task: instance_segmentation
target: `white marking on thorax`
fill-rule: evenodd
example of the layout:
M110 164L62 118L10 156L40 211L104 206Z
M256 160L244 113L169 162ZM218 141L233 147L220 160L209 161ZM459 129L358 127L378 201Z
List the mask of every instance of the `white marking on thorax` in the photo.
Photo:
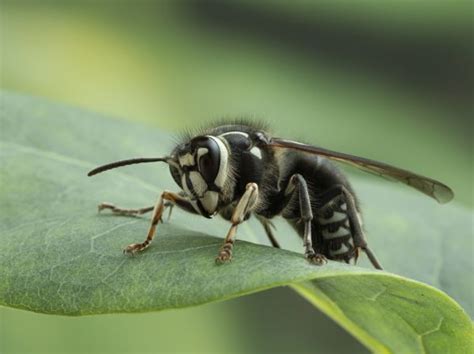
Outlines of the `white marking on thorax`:
M186 177L184 173L181 177L181 183L183 187L184 190L188 196L192 196L192 194L187 184Z
M195 200L189 200L191 204L200 216L201 214L202 216L202 213L197 204L197 201Z
M261 150L257 147L254 146L250 151L250 153L257 157L257 158L262 159L262 155Z
M193 166L195 165L195 161L194 156L190 153L186 153L185 155L181 156L179 156L179 162L181 166Z
M348 204L344 203L342 204L341 204L340 208L345 211L347 210L347 205Z
M348 230L344 229L346 228L339 227L335 232L330 232L327 230L323 230L322 233L324 238L327 239L332 239L341 237L349 235Z
M335 211L332 217L327 219L323 218L318 218L319 223L323 225L329 224L332 223L339 222L347 218L347 215L344 213Z
M230 131L232 132L227 132L220 135L219 136L219 137L223 137L229 135L241 135L248 138L250 136L247 133L238 131Z
M213 136L207 136L210 138L214 140L217 144L219 148L220 152L220 163L218 173L214 181L215 185L221 188L223 187L227 176L227 172L228 154L229 156L228 151L226 147L222 141L218 138Z

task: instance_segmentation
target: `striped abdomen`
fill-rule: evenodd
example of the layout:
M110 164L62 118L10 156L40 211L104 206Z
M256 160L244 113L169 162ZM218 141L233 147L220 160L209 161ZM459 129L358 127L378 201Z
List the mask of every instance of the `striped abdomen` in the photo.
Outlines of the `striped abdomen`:
M354 245L351 228L347 212L347 204L342 196L338 196L327 203L317 211L315 218L313 222L316 235L313 235L313 245L329 259L348 261L354 257Z

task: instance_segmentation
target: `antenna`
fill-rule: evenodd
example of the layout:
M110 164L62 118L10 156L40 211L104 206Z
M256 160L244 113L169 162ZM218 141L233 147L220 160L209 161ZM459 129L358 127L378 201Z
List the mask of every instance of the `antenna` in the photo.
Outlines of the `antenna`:
M93 176L100 173L104 172L108 170L113 169L124 166L134 164L145 163L158 162L162 162L169 163L170 157L166 157L162 158L137 158L113 162L105 165L100 166L90 171L87 175L89 176Z

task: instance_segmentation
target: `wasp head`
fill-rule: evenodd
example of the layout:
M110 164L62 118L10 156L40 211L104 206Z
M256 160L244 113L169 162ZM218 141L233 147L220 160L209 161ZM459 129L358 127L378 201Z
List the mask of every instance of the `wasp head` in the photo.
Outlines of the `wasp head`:
M218 206L220 193L221 193L228 175L228 159L229 153L225 144L217 137L207 135L195 137L187 143L179 145L173 152L172 156L174 163L170 164L170 171L175 181L184 191L197 211L204 216L209 217L213 216L216 212Z

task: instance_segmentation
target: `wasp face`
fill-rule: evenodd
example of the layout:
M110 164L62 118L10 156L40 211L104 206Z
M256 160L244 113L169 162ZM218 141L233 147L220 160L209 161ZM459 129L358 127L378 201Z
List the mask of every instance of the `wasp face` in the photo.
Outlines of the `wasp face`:
M178 147L174 154L177 161L177 166L170 166L173 177L187 195L196 210L204 216L209 217L213 216L216 212L219 200L219 195L224 185L227 175L228 151L225 145L219 138L212 136L200 136L193 139L188 143Z

